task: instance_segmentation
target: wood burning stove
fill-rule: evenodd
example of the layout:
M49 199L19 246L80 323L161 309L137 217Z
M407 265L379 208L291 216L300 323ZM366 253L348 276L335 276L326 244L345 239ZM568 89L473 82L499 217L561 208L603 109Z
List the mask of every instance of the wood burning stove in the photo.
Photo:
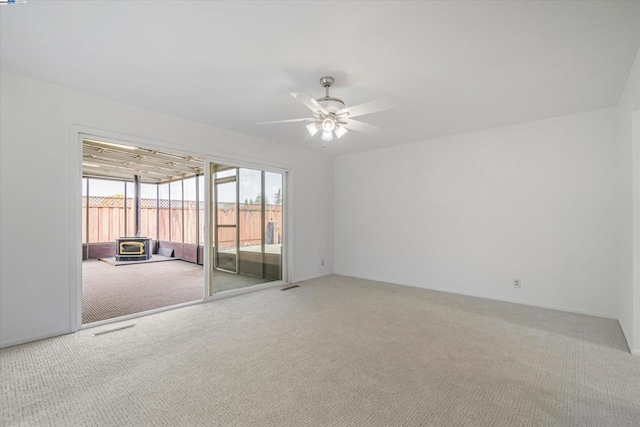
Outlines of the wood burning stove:
M132 261L147 260L151 258L151 238L145 237L121 237L116 240L116 261Z

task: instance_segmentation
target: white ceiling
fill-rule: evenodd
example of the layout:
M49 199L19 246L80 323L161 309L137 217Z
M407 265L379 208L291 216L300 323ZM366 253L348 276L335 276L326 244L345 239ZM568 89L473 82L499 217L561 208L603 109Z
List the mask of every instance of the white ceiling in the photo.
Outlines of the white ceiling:
M0 60L4 69L105 97L278 142L320 150L337 155L616 105L640 41L640 1L625 1L367 2L271 2L168 2L62 1L42 2L30 0L26 4L0 7ZM287 93L305 92L317 97L324 95L318 77L329 74L337 79L331 94L343 99L348 106L387 96L395 97L398 106L394 110L363 116L358 119L385 128L375 137L352 132L322 148L321 139L308 137L303 123L257 126L256 122L309 116L309 111Z

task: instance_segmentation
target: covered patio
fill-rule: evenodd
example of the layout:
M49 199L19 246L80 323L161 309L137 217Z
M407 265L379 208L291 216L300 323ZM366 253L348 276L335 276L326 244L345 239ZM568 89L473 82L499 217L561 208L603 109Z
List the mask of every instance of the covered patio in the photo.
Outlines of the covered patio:
M202 158L84 138L83 142L82 245L82 323L85 324L199 300L209 294L204 281L205 246L205 173L223 176L224 184L216 184L212 190L212 216L220 228L212 242L211 294L281 279L281 253L280 226L282 222L281 185L271 203L265 193L265 172L247 170L226 165L212 165L212 169L206 172ZM236 190L235 197L229 200L217 192L225 185ZM252 176L255 184L246 195L240 191L240 179L246 179L244 189ZM141 241L132 251L127 247L126 257L122 247Z

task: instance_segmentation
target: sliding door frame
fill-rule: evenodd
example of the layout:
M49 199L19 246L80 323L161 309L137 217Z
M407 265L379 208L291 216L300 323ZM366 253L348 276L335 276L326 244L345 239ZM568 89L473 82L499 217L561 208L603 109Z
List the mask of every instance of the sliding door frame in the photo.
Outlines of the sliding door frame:
M68 216L69 290L69 332L75 332L86 327L91 327L113 322L121 321L183 306L197 304L205 301L218 299L288 283L294 275L293 267L294 263L293 194L293 168L282 164L269 164L239 156L232 156L201 148L189 147L177 142L171 142L134 136L78 125L71 125L69 131L69 157L73 166L69 172L69 205ZM209 176L204 179L205 190L204 261L203 299L196 301L133 315L116 318L106 321L82 326L82 184L83 170L82 165L83 142L84 138L95 139L118 144L132 145L148 149L162 149L182 154L205 158L205 173ZM211 232L210 226L211 204L211 162L283 174L283 231L284 237L282 243L282 280L212 295L211 290Z
M293 275L293 216L291 210L293 203L292 183L293 179L293 169L285 167L263 164L235 158L212 156L205 156L205 171L209 172L205 178L205 188L209 196L207 206L210 213L205 212L205 245L204 250L205 257L209 262L209 266L205 272L206 292L205 300L215 300L271 287L281 286L290 282ZM214 260L215 255L212 248L215 237L213 233L217 233L215 217L217 211L214 207L214 197L210 192L215 186L215 165L224 165L236 168L236 214L239 215L239 192L237 187L239 183L239 169L243 168L257 170L264 176L264 172L276 173L282 175L282 197L283 223L281 261L281 280L270 282L249 287L226 291L221 293L214 293L214 285L211 273L215 265ZM262 178L260 186L264 187L264 178ZM236 222L236 231L239 232L239 224ZM236 261L239 261L239 250L236 256ZM264 226L263 228L262 238L264 241ZM262 209L262 217L264 214L264 209Z

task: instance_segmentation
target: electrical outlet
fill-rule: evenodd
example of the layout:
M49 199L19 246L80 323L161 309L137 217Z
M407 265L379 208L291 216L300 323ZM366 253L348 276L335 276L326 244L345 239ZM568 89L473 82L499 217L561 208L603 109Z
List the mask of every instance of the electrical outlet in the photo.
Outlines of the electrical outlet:
M521 288L521 280L519 279L514 279L513 284L514 288Z

